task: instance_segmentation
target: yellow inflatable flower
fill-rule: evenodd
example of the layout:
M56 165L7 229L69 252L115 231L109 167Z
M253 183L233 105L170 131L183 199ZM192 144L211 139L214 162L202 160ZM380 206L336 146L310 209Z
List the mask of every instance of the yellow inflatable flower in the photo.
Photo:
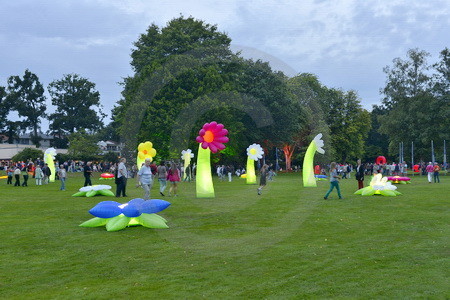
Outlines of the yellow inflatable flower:
M153 144L149 141L147 141L143 143L140 143L138 147L138 151L137 164L138 168L140 168L142 164L145 160L146 158L150 158L151 162L152 161L154 156L156 156L156 151L153 147Z

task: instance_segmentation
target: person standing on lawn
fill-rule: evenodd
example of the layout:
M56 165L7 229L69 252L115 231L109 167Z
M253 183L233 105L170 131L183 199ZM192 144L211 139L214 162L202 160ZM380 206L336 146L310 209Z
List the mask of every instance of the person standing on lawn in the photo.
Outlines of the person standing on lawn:
M327 200L329 195L332 191L335 187L336 188L339 198L339 199L343 199L340 191L339 182L340 176L338 176L336 168L336 163L334 162L332 162L330 166L330 187L328 191L324 197L325 200Z
M357 164L355 177L358 182L358 189L362 189L364 186L364 174L365 168L361 163L361 159L358 159Z

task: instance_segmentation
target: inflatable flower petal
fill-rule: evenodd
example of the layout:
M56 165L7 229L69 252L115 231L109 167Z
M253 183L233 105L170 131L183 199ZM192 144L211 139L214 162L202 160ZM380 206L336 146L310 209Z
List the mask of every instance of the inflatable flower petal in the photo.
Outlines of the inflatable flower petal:
M185 160L189 160L194 157L194 152L193 154L191 149L186 149L188 150L182 150L181 155L181 159Z
M315 142L317 148L316 151L322 154L326 153L325 152L324 148L323 150L324 142L322 139L322 134L320 133L318 134L317 134L313 140L313 142Z
M88 212L96 217L79 225L82 227L93 227L106 226L107 231L117 231L126 228L127 226L140 225L150 228L168 228L166 221L163 217L156 215L155 213L163 210L170 206L169 202L159 199L145 200L138 198L130 200L128 203L121 204L114 201L104 201L99 203Z
M217 122L213 122L209 123L205 123L202 128L199 132L199 134L196 139L197 142L200 143L202 148L205 149L210 148L211 152L216 153L217 151L225 149L224 143L227 143L229 140L227 136L228 132L225 128L223 124L217 124Z
M257 160L262 158L264 153L264 151L262 147L258 144L251 144L247 149L247 155L248 155L250 159L257 161Z
M145 141L147 142L141 143L139 144L138 149L138 165L139 169L140 167L145 160L145 159L150 158L151 162L152 161L154 156L156 156L156 151L153 147L153 144L149 141Z
M107 185L95 185L93 186L87 186L80 188L78 192L72 195L72 196L77 197L92 197L97 195L110 196L115 196L113 192L111 190L111 186Z

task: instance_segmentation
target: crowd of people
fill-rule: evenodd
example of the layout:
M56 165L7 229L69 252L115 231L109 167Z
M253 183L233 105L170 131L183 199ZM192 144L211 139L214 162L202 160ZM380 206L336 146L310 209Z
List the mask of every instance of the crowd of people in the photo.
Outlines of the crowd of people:
M178 182L183 181L189 182L195 180L196 170L196 163L188 165L186 169L180 164L173 161L159 163L158 165L147 159L140 168L135 164L127 166L125 158L121 158L118 163L105 162L77 161L55 162L55 178L60 181L60 190L65 191L66 185L67 173L76 172L83 172L84 180L84 186L92 185L92 177L94 173L105 172L114 174L116 187L116 197L126 197L127 179L137 177L137 186L144 189L144 199L150 199L152 186L157 179L159 183L159 194L164 197L168 181L170 185L168 196L178 196ZM385 176L406 176L408 168L406 163L393 163L378 164L372 163L362 164L359 159L356 166L345 163L339 164L334 162L329 165L317 165L314 170L315 174L329 175L330 181L330 188L324 198L327 199L332 190L336 189L340 200L342 197L339 185L339 179L351 179L353 172L358 183L358 189L363 188L365 175L381 174ZM0 170L6 171L8 185L27 187L30 177L34 179L37 186L47 184L52 173L48 165L41 158L35 161L19 162L15 163L8 161L0 161ZM446 166L431 162L413 165L413 174L428 175L428 183L440 183L440 170L446 170ZM230 165L219 165L212 167L212 173L217 174L219 180L231 182L235 176L239 177L246 173L245 167ZM267 181L272 181L277 172L273 164L263 164L260 169L260 184L256 192L260 196ZM295 171L301 169L294 166Z

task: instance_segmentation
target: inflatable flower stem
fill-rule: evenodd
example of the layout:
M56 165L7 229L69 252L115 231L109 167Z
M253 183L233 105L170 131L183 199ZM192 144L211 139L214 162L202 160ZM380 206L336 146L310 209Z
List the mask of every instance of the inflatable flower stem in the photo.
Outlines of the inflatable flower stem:
M180 153L182 154L181 157L184 161L184 169L183 178L181 179L185 180L186 179L187 169L190 164L191 158L195 157L194 156L191 149L186 149L188 150L184 150Z
M153 145L151 142L147 141L143 143L140 143L138 147L137 164L138 169L140 169L146 158L150 158L151 162L152 161L154 156L156 156L156 151L153 147Z
M225 144L229 140L226 136L228 133L223 124L217 124L217 122L212 122L210 123L205 123L199 132L199 136L197 136L196 141L200 143L198 152L197 161L196 188L196 192L197 198L211 198L215 197L214 188L212 178L210 160L210 152L216 153L217 151L225 149Z
M247 152L248 158L247 157L246 175L247 173L246 179L246 183L249 184L256 184L257 182L254 163L256 160L261 159L264 152L262 148L259 144L252 144L247 148Z
M44 153L44 162L49 165L48 166L51 171L51 174L49 178L49 182L54 182L55 180L55 172L56 174L54 160L56 155L56 151L55 148L48 148Z
M303 168L303 183L304 187L316 187L317 183L314 174L314 158L316 151L322 154L326 153L323 148L325 142L321 139L323 134L319 133L319 134L315 136L313 140L310 144L308 148L304 157Z

